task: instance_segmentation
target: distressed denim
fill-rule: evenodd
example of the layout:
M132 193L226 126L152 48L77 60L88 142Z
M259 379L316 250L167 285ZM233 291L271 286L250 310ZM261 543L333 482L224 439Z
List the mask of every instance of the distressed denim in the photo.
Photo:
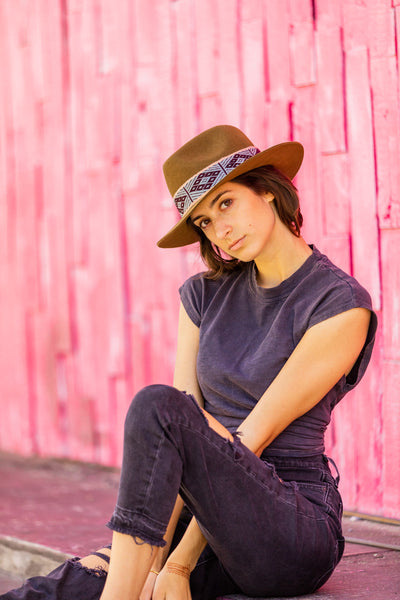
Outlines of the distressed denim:
M131 535L139 542L143 541L156 546L164 546L163 538L178 492L182 497L188 510L195 516L208 545L191 576L192 599L204 600L233 592L259 597L300 595L313 592L327 580L342 556L344 543L341 530L342 502L325 456L294 458L268 458L268 462L257 457L241 443L239 435L231 442L213 431L192 396L165 385L152 385L141 390L133 400L126 417L123 462L117 504L108 526L113 530ZM184 518L177 528L176 544L184 529Z

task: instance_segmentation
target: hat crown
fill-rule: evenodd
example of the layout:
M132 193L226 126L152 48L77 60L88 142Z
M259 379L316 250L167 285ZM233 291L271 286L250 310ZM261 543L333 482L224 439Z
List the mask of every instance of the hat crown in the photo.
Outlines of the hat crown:
M238 151L253 145L253 144L245 134L236 127L228 125L220 125L208 129L189 141L180 148L166 160L163 166L164 175L169 191L173 197L182 185L198 173L217 161Z

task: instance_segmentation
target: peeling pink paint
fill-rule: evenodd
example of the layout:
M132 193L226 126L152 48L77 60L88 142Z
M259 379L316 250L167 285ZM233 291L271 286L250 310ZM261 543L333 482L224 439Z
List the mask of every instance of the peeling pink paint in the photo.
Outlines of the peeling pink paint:
M337 0L156 0L147 3L142 0L39 0L26 13L26 3L4 0L0 4L0 330L0 449L27 455L37 453L116 465L121 462L123 418L135 390L151 382L171 382L174 358L179 284L191 273L202 268L195 248L160 251L154 243L176 219L161 173L162 161L180 144L205 127L224 122L242 127L260 148L288 139L299 139L307 149L304 165L297 179L305 217L304 236L370 289L380 321L376 350L366 379L337 409L328 437L329 452L339 465L346 508L400 519L400 334L399 323L400 297L400 228L399 0Z

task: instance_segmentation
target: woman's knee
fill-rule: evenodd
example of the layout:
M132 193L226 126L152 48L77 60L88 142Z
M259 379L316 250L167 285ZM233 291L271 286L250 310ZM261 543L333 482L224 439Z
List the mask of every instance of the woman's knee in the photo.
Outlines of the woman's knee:
M152 384L141 389L134 397L128 409L125 421L125 435L131 433L132 429L138 425L142 428L149 419L153 421L160 418L163 413L172 413L174 402L182 393L170 386L161 384Z

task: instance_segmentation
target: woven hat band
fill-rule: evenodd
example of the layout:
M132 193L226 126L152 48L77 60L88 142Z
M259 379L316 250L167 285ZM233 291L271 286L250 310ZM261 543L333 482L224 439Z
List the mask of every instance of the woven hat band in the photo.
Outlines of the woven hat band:
M187 181L179 188L174 197L174 201L179 212L182 218L191 205L209 190L214 187L228 174L245 161L259 153L259 149L253 146L250 146L239 151L222 158L205 169L199 172Z

